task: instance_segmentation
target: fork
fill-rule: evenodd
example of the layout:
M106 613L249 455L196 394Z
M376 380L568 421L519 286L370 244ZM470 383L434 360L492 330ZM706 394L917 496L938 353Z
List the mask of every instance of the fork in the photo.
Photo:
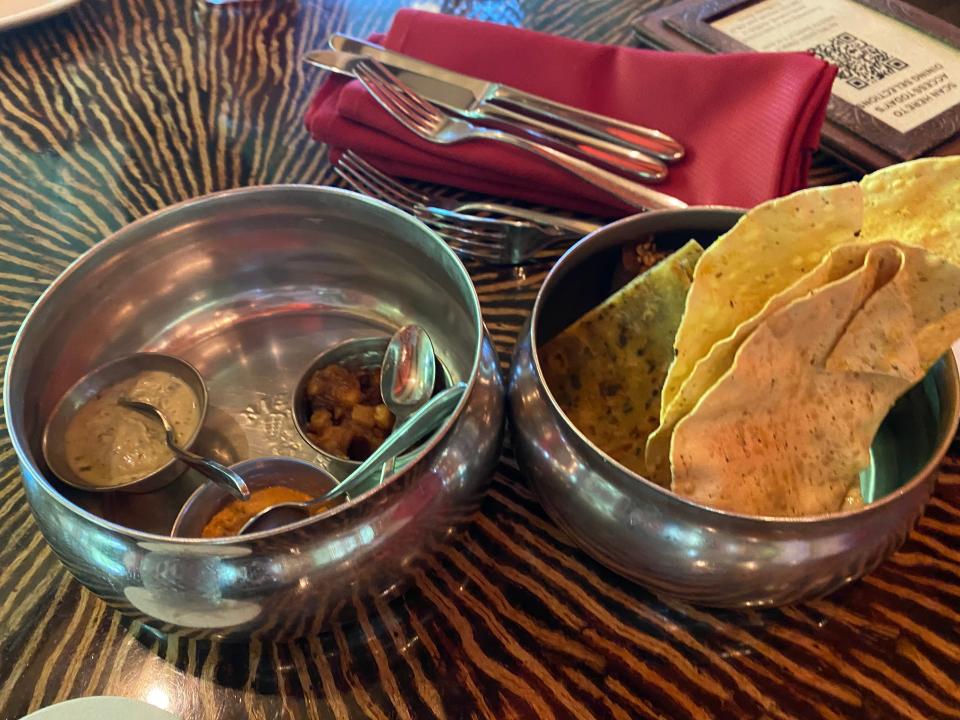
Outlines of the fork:
M525 150L556 164L635 208L650 209L687 207L685 203L677 198L633 182L548 146L494 129L476 126L464 120L452 117L405 86L385 67L376 60L368 59L356 65L356 76L383 108L405 127L421 138L430 142L447 145L473 139L483 139L500 141Z
M495 265L521 265L534 259L538 252L553 244L578 237L558 227L535 224L525 221L507 221L462 214L452 211L442 211L447 215L439 217L428 212L418 203L408 203L407 192L415 197L412 191L384 175L388 180L401 188L403 195L387 186L373 184L361 173L356 172L348 163L344 165L341 160L333 169L338 175L357 191L397 206L413 214L433 228L460 257Z
M497 216L494 221L504 223L519 221L528 221L543 226L566 230L577 237L581 237L599 228L598 224L582 220L507 205L477 201L464 202L437 196L429 196L413 189L384 173L350 149L340 155L335 171L346 180L344 173L354 175L370 189L370 193L416 215L426 213L436 218L468 223L478 220L487 223L494 218L475 216L474 212L485 212Z

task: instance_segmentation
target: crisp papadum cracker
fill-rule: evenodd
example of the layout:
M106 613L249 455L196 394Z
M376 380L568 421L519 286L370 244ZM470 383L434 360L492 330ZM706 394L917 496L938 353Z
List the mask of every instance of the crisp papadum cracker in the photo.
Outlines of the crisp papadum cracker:
M766 318L740 346L732 366L675 427L671 451L674 492L723 510L760 516L800 516L838 510L863 463L862 447L868 447L876 430L861 420L895 390L901 393L908 385L898 378L824 372L822 367L830 352L868 296L874 292L881 265L900 262L895 249L880 248L870 252L861 268L800 298Z
M662 394L662 416L699 359L706 355L715 343L730 335L740 323L757 314L771 297L788 287L819 265L825 255L835 246L856 241L862 222L861 188L855 182L841 185L807 190L761 204L743 216L735 226L706 249L695 270L693 284L688 295L683 318L675 341L676 357L669 370Z
M541 347L538 352L546 383L566 415L578 429L607 454L634 472L645 475L644 452L647 435L658 424L660 392L673 352L673 341L681 316L695 265L704 250L694 240L632 281Z
M960 264L960 156L922 158L921 159L888 167L865 176L860 183L863 193L863 216L862 237L866 240L893 240L905 244L923 247L952 262Z
M869 458L869 450L878 428L897 399L921 378L960 334L960 268L921 248L893 243L878 243L869 248L862 268L799 299L765 319L742 344L729 371L702 397L693 410L676 425L671 452L674 490L706 504L741 513L774 516L802 516L838 511Z
M672 429L729 364L731 351L735 351L748 329L774 308L766 306L781 292L789 294L790 278L797 282L793 266L783 267L790 250L810 261L820 249L846 244L891 240L927 249L946 259L960 264L960 157L922 159L886 168L864 177L859 184L850 183L832 188L806 190L759 206L705 252L694 279L676 341L677 358L668 373L661 408L661 425L648 442L647 458L650 471L663 479ZM820 226L805 228L801 219L820 202ZM796 243L784 246L783 239L799 232ZM733 274L722 268L735 267Z
M960 264L960 156L926 158L891 166L865 176L860 182L804 190L762 204L751 210L730 230L706 250L698 266L676 342L677 359L669 371L663 394L664 413L698 360L718 341L728 336L742 322L761 310L767 300L817 265L828 250L842 243L890 240L922 247Z
M677 423L690 412L702 396L730 367L737 351L742 343L766 317L822 286L845 276L863 266L868 247L863 245L842 245L832 250L815 269L803 276L788 288L770 298L760 312L740 324L732 334L713 345L708 354L699 360L666 410L661 409L661 421L655 431L648 437L645 457L648 474L660 484L670 483L670 444L673 431Z
M904 257L903 267L892 280L874 293L850 324L830 354L826 366L830 371L865 372L880 373L902 378L913 384L919 382L930 368L960 335L960 266L919 247L900 244L899 248Z

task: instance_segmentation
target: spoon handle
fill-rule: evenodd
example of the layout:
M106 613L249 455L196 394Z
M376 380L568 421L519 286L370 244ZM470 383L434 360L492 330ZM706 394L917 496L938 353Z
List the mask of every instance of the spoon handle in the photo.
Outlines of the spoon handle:
M250 495L250 490L241 476L226 466L214 460L202 457L191 452L168 443L171 452L182 462L203 475L216 484L222 487L235 497L241 499L248 499Z
M391 433L379 448L373 453L346 478L321 497L309 502L310 505L322 503L331 498L358 488L364 488L367 481L379 479L382 465L387 458L397 455L435 430L449 415L459 402L466 389L466 384L462 382L435 395L405 422Z
M222 487L235 497L245 500L250 497L250 490L240 475L218 462L203 457L180 447L176 441L174 429L165 416L157 407L152 404L127 398L120 398L119 404L134 410L160 423L164 432L166 444L173 455L182 462Z

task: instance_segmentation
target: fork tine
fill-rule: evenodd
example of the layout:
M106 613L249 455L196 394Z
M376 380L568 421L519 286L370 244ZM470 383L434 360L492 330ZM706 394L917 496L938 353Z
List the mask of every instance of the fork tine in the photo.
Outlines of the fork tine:
M406 198L409 205L429 207L435 202L430 196L415 190L382 171L352 150L348 149L341 154L338 164L350 168L377 186L383 186ZM524 220L505 220L499 217L485 217L461 210L445 210L441 208L431 208L429 213L440 221L447 220L462 228L468 224L477 230L498 237L503 237L505 227L517 228L534 226L531 222Z
M351 166L357 171L402 195L408 198L411 205L427 205L431 202L427 195L417 192L383 172L366 160L351 150L347 150L341 156L339 161Z
M375 184L348 164L342 166L339 162L334 168L335 172L352 186L360 192L397 206L415 215L417 211L415 206L407 202L406 198L392 192L387 188Z
M404 198L391 193L389 189L373 184L368 178L356 172L352 166L339 164L333 167L336 174L357 191L367 195L394 205L416 216L442 234L460 234L474 237L477 241L488 240L487 247L495 247L496 243L492 242L503 237L494 232L474 230L460 225L439 219L417 208L406 203Z
M360 179L356 177L349 171L334 165L333 169L336 174L347 183L350 188L359 193L382 200L386 199L377 194L365 183Z
M356 175L347 169L335 169L338 175L348 182L353 189L369 197L388 203L406 211L412 211L412 209L404 205L396 198L391 197L382 192L380 188L373 186L363 178Z
M444 119L436 107L406 86L391 70L375 59L371 59L370 63L382 79L386 82L397 88L433 125L439 124Z
M416 102L417 98L403 82L379 61L373 58L368 58L361 66L362 70L376 78L384 87L389 89L404 105L411 112L426 120L432 119L430 113L425 112L420 104Z
M496 220L451 212L442 214L422 210L431 199L427 196L418 194L376 168L351 151L346 151L338 161L338 165L351 174L357 183L363 182L364 191L388 202L397 205L418 216L429 225L439 230L463 233L479 240L485 238L495 242L506 242L506 234L504 225Z
M341 167L335 166L334 171L357 191L377 199L396 205L409 212L414 212L413 208L404 204L401 199L392 197L382 192L380 188L373 185L363 177L358 175L350 167Z
M354 169L350 165L342 167L334 165L334 171L353 188L359 192L394 205L418 217L445 237L460 239L465 243L477 249L485 249L496 250L502 246L497 240L504 240L503 236L495 233L474 230L455 224L436 219L428 214L420 213L416 207L405 204L402 198L396 197L388 193L386 188L375 186L362 176L355 173Z
M377 78L383 87L391 92L398 101L402 103L410 112L431 125L436 124L437 120L435 107L425 105L421 98L400 81L394 73L377 60L370 58L362 64L365 71Z
M478 260L489 263L501 263L505 259L500 254L489 251L480 250L463 246L456 239L445 238L449 246L460 256Z
M367 65L368 61L357 64L355 73L357 78L383 107L401 123L409 129L422 137L429 139L433 126L418 112L412 109L408 99L386 81L370 71Z
M364 86L373 97L387 112L408 129L421 137L429 136L429 130L419 118L412 117L407 109L396 100L395 93L391 92L382 81L367 68L365 63L358 63L355 70L355 76Z
M491 246L497 246L506 240L505 233L483 229L477 229L461 224L449 222L426 214L423 216L424 222L433 227L446 232L461 234L478 242L486 242Z

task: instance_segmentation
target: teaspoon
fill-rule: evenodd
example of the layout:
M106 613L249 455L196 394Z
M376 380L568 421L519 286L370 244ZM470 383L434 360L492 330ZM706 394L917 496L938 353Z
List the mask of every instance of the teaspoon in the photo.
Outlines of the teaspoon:
M399 425L426 403L433 394L436 377L436 357L432 342L426 331L419 325L411 324L399 329L392 337L384 355L381 367L380 391L385 405L395 417L395 423ZM396 456L388 459L383 465L380 476L380 484L395 470Z
M385 352L381 367L380 391L384 402L396 419L396 424L400 425L429 399L433 393L436 375L436 357L431 339L422 326L411 324L399 329L392 337Z
M322 496L306 502L284 502L265 508L248 520L241 528L240 534L269 530L302 520L310 515L311 509L324 504L332 498L355 489L367 490L369 481L378 479L382 465L387 458L394 457L432 433L445 422L462 397L466 389L466 384L462 382L437 394L400 426L396 427L376 451L342 481Z
M177 445L175 438L174 429L162 411L152 404L127 398L120 398L118 403L153 418L159 420L163 427L167 446L177 459L201 473L209 479L224 488L232 495L240 499L248 499L250 495L250 490L242 478L235 472L220 463L193 453Z

